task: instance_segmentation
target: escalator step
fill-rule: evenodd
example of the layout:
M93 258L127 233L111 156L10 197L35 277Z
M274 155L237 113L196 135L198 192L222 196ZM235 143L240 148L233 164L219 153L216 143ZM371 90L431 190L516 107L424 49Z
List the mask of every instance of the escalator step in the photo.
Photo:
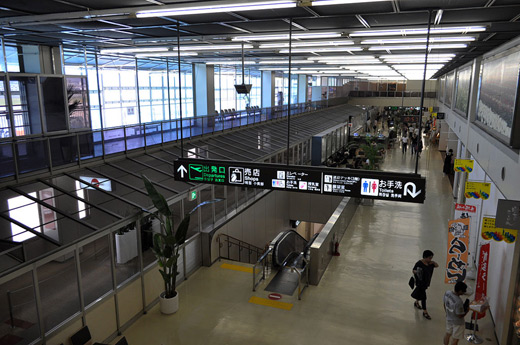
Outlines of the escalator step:
M265 289L267 291L275 292L287 295L292 295L298 286L298 274L289 270L280 270L270 282Z

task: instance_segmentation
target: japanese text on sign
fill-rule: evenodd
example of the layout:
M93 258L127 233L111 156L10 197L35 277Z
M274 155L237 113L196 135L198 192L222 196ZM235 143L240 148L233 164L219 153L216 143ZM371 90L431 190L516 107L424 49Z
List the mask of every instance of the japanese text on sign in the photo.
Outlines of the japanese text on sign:
M304 166L289 166L277 164L270 164L243 162L232 162L192 159L181 159L174 162L175 179L181 181L227 185L322 194L328 194L341 196L358 197L421 203L425 200L425 179L418 175L410 174L343 169L323 168Z
M454 284L459 281L464 281L466 277L468 256L469 232L469 227L470 221L468 217L463 219L452 220L448 222L448 246L446 270L445 283Z

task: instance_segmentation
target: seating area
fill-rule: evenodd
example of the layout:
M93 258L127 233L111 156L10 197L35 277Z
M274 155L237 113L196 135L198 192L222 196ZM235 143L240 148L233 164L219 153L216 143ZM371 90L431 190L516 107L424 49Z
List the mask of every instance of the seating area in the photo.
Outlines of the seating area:
M73 335L70 337L70 341L71 345L110 345L108 344L96 342L92 343L92 337L90 332L88 326L85 326L82 328ZM123 336L114 344L117 345L128 345L128 343L125 336Z

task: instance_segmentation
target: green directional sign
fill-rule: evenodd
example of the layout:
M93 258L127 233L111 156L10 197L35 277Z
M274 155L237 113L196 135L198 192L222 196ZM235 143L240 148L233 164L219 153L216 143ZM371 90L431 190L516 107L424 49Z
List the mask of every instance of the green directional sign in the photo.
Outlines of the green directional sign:
M402 173L375 171L303 166L289 166L280 164L222 161L195 159L180 159L174 162L175 180L182 181L246 187L332 195L420 203L424 203L426 188L426 181L421 175Z

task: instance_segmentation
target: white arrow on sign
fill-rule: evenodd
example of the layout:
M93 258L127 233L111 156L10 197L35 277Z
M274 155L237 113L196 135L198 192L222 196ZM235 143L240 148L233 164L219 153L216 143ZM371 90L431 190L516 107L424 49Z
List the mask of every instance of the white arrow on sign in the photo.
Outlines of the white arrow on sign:
M184 178L184 173L188 173L187 172L186 168L182 165L176 170L179 172L180 172L181 178Z
M417 197L421 192L421 190L417 191L416 190L416 186L415 184L411 182L407 182L404 186L404 196L406 196L408 192L412 197L413 198ZM410 187L410 189L406 188L409 187Z

